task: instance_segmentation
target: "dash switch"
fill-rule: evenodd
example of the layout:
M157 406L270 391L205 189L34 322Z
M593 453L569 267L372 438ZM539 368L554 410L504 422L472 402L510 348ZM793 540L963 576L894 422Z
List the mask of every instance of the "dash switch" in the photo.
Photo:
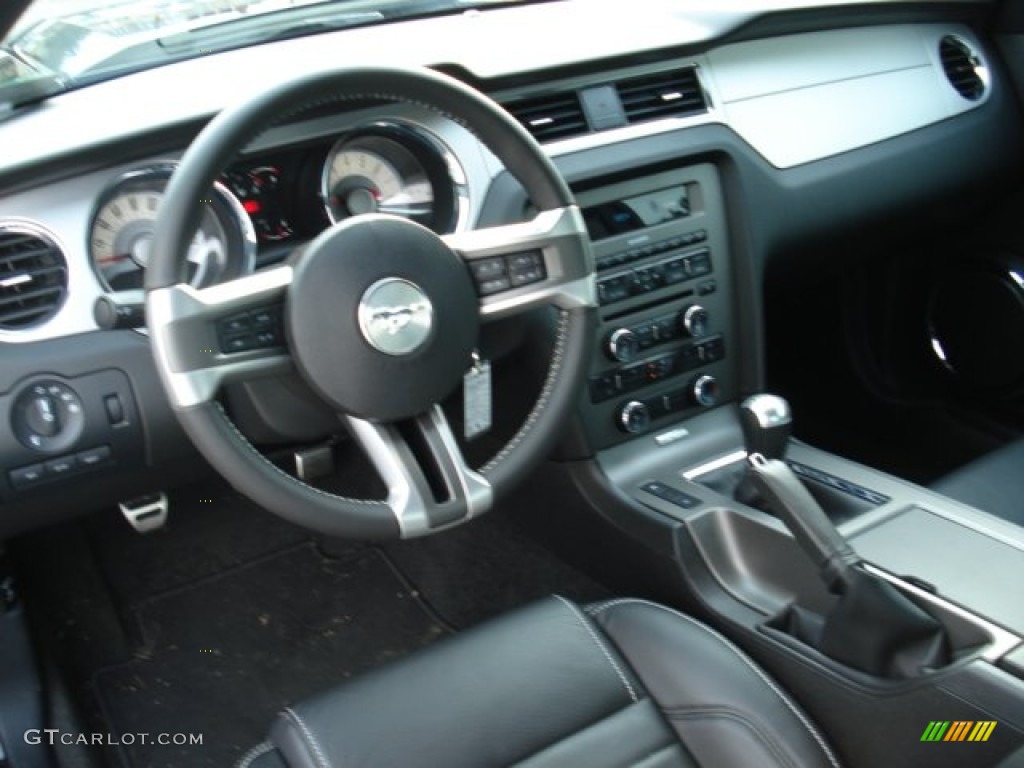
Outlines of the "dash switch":
M125 423L125 414L123 404L118 394L111 394L104 397L104 405L109 423L114 426Z

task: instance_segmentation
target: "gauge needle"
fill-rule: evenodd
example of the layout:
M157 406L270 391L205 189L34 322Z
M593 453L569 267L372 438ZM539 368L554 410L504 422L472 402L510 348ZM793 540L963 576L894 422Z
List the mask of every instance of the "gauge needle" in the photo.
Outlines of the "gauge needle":
M117 263L126 259L130 258L130 254L122 253L120 254L114 254L108 257L104 258L97 259L97 264L110 264Z

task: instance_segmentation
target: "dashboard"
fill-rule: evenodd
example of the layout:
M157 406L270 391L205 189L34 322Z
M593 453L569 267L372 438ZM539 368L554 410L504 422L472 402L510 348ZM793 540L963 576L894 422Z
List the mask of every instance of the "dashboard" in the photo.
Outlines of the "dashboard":
M495 98L540 141L573 187L590 231L600 300L600 325L578 414L588 452L635 440L669 442L685 437L687 417L735 400L760 382L763 344L758 293L764 262L787 243L834 225L847 226L997 171L1003 160L993 141L1014 135L1019 118L982 37L972 25L981 3L911 3L914 14L884 3L860 3L833 29L826 13L801 14L797 3L781 22L739 3L729 12L654 3L645 24L625 25L621 37L554 34L560 20L573 19L581 3L566 1L347 30L220 53L131 75L53 98L43 107L0 123L0 142L20 150L0 161L0 414L12 427L0 434L0 534L41 524L40 508L71 489L91 489L104 496L127 495L126 480L151 487L169 461L188 452L154 376L145 336L134 330L100 330L137 326L148 245L163 189L196 131L223 105L280 79L310 70L378 62L383 39L401 64L433 66L461 78ZM466 127L419 105L368 97L288 117L256 138L223 172L209 194L181 279L203 287L279 264L333 224L364 213L385 212L410 218L440 234L524 220L532 208L516 181ZM511 289L520 275L499 264L494 274L475 274L480 295ZM542 28L533 56L508 53L506 41ZM595 3L593 23L621 21L611 4ZM922 176L936 150L948 153L948 163Z

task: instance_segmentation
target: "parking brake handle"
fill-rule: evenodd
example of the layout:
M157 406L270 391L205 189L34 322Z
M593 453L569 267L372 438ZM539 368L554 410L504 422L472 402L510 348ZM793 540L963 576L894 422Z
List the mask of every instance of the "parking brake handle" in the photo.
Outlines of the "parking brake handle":
M749 475L767 506L786 524L803 550L819 568L824 581L832 592L842 593L852 580L851 571L861 558L840 534L819 504L785 463L776 459L768 459L756 452L748 455Z

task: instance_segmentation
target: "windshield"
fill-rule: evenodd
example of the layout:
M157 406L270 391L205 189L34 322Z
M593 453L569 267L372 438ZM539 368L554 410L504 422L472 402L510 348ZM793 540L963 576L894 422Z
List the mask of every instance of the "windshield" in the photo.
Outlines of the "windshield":
M499 4L490 0L34 0L0 44L0 108L31 102L69 88L190 57L273 40L415 16L462 11L474 7Z

